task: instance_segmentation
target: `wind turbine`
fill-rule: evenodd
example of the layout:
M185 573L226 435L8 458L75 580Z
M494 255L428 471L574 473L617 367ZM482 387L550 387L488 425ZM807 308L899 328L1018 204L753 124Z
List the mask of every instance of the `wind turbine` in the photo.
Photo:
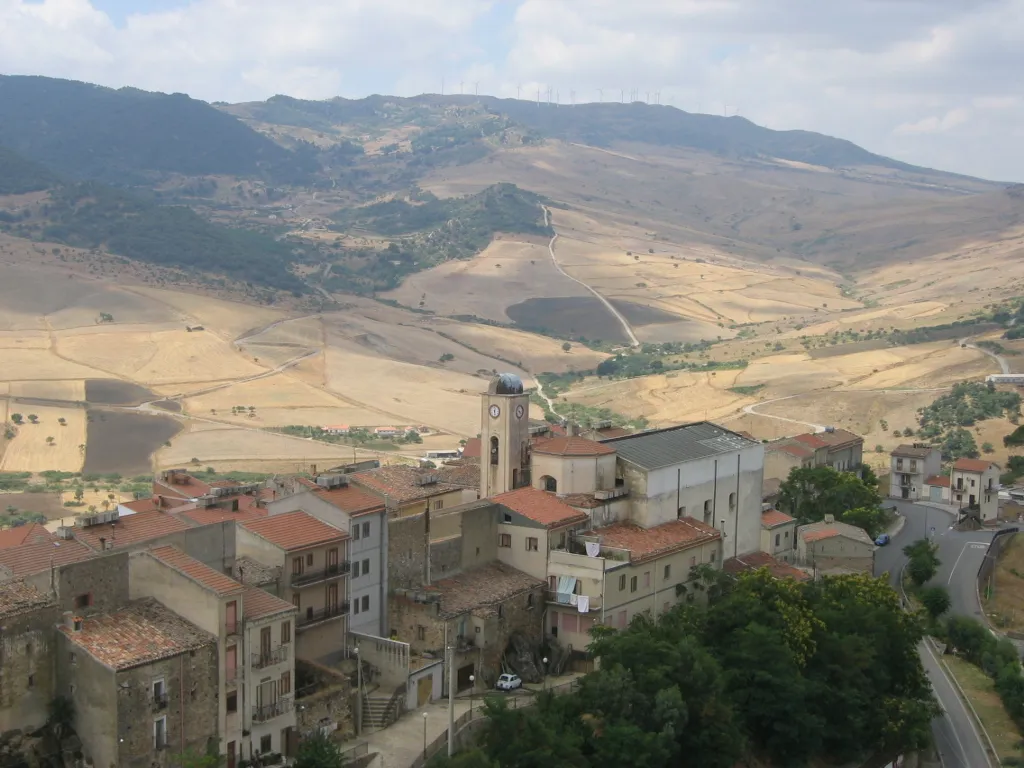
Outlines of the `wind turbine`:
M474 83L474 95L478 97L478 88L479 82L477 81L475 82Z
M603 102L603 90L602 88L598 88L597 90L599 94L599 99L602 104Z

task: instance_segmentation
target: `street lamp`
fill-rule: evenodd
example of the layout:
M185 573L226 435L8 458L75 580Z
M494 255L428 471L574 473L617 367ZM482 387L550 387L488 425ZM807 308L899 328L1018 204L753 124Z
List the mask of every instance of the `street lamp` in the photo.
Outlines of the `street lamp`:
M362 714L363 707L362 696L362 686L361 663L361 659L359 655L359 648L357 645L353 650L356 658L357 666L357 719L356 732L361 735L362 731L363 721Z
M471 674L469 677L469 681L471 684L471 689L470 698L471 702L470 717L470 721L473 717L473 702L475 687L475 676Z
M425 763L427 757L427 723L428 713L424 711L422 715L423 719L423 758Z
M543 686L545 691L547 690L547 679L548 669L547 671L548 657L543 657L542 661L544 668L543 672L544 676Z

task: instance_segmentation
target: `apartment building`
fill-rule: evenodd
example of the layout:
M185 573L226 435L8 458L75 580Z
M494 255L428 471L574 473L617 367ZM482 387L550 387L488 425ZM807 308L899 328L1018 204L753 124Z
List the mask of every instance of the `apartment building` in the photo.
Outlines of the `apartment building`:
M796 519L776 509L768 509L761 512L761 551L786 563L791 563L795 561L796 553Z
M278 596L295 606L298 612L296 619L296 655L300 658L329 663L345 653L347 622L350 613L371 611L374 598L368 594L361 595L358 608L347 601L350 567L348 534L301 510L296 510L237 525L236 549L239 556L246 556L266 566L282 569Z
M930 498L930 492L927 487L929 478L941 474L941 453L939 449L921 444L900 445L890 453L890 487L888 495L892 498L915 500Z
M987 460L961 458L953 463L950 478L950 486L951 502L959 507L962 515L977 517L983 522L994 522L998 517L998 501L1000 466Z
M823 521L816 523L800 526L797 532L797 559L800 564L813 570L816 575L831 572L854 572L873 573L876 546L868 534L861 528L837 521L830 515L826 515Z
M133 768L169 767L178 764L173 755L190 750L203 753L218 740L218 655L216 638L149 598L134 600L112 613L83 618L67 612L57 634L58 682L55 691L69 696L75 705L74 727L82 743L82 751L94 765Z
M476 493L459 485L444 482L436 471L404 465L393 465L354 473L348 476L350 482L363 490L376 496L385 502L391 516L398 517L420 514L426 511L437 512L457 506L462 503L476 498Z
M764 473L766 478L785 480L793 469L828 466L840 471L856 472L863 462L863 438L849 431L828 426L823 432L806 433L770 442L765 447Z

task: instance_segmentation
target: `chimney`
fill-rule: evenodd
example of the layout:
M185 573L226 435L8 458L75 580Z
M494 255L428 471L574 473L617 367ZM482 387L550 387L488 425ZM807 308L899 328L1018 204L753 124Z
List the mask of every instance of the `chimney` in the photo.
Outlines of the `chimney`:
M105 537L100 537L99 539L100 543L101 551L105 551L106 549L106 541L107 541Z
M73 633L77 633L81 631L82 627L82 618L70 611L66 611L62 614L63 620L63 625Z

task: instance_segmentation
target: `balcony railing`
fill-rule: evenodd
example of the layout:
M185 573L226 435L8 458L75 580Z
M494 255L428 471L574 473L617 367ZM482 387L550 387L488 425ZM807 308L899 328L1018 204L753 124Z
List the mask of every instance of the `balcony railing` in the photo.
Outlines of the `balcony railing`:
M330 606L319 609L308 609L297 617L296 623L298 628L300 629L345 615L349 614L349 602L344 602L334 606Z
M350 571L350 561L345 561L334 565L325 566L325 568L313 570L305 570L300 573L292 573L290 583L292 587L302 586L348 575Z
M577 608L580 595L575 595L576 603L571 602L571 595L564 593L560 593L555 590L547 590L547 598L548 602L568 607ZM601 609L602 596L592 596L588 598L588 610L592 611Z
M288 660L288 645L281 645L276 648L266 653L251 654L251 668L258 669L284 662Z
M152 706L154 711L164 710L168 704L169 698L167 693L153 694Z
M293 704L291 696L279 698L274 702L260 706L254 706L252 710L252 721L258 723L262 723L287 713L291 711Z

